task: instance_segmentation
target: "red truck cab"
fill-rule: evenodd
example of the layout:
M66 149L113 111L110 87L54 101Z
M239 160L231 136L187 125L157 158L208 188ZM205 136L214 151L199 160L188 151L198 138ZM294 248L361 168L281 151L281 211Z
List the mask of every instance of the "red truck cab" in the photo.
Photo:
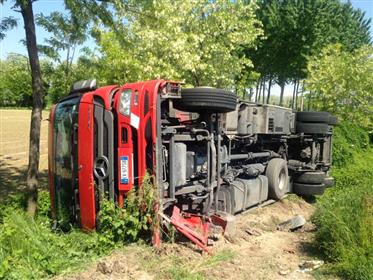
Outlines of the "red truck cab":
M77 84L70 94L53 107L50 114L49 139L49 175L51 198L54 216L58 220L75 220L85 229L91 230L96 228L96 220L99 209L99 193L107 193L110 199L115 200L121 206L126 193L132 189L135 184L140 186L143 177L147 171L154 173L156 150L156 133L157 101L158 95L178 95L180 88L178 83L164 80L156 80L146 82L126 84L120 87L116 86L108 86L97 89L94 81L87 81L83 84Z

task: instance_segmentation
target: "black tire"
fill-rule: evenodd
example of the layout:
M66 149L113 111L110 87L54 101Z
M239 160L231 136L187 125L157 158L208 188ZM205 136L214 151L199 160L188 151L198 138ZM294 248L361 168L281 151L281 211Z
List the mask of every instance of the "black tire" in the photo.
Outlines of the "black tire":
M229 112L235 110L237 105L237 96L232 92L221 89L200 87L195 88L185 89L181 90L181 99L175 99L174 104L175 108L182 111L195 112L224 113Z
M324 181L326 175L325 172L319 171L314 171L310 172L305 172L297 176L294 180L294 181L298 183L315 184L322 184Z
M323 184L307 184L297 183L293 183L293 192L299 195L306 196L310 196L319 195L323 194L325 189L325 185Z
M297 112L296 115L296 120L300 122L311 123L329 123L331 114L327 112L312 112L314 111L305 112L301 111L303 112Z
M297 122L296 125L296 131L297 133L314 134L320 134L324 135L328 133L330 129L329 130L329 125L326 123L309 123Z
M328 123L329 125L333 125L333 126L337 124L338 122L338 120L336 116L330 115L329 122Z
M323 180L325 181L323 182L326 188L327 188L331 187L335 185L335 179L332 177L327 177Z
M284 159L279 158L275 158L270 160L266 168L266 175L268 179L268 188L269 186L268 194L269 199L275 199L277 200L282 199L288 190L288 185L289 179L287 163Z

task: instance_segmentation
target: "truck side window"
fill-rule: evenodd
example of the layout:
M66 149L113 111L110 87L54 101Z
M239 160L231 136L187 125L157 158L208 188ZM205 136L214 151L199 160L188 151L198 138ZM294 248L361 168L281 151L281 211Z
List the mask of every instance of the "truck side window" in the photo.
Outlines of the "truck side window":
M144 116L148 113L149 109L149 94L147 90L145 91L144 102Z
M127 128L123 127L121 129L121 143L123 144L127 144L128 140L128 135Z
M135 90L134 93L134 105L138 105L138 90Z

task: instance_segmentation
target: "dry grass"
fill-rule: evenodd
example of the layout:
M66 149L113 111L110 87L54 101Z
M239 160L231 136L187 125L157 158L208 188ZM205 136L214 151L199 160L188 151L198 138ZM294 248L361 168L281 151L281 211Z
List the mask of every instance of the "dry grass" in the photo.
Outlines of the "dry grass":
M1 109L0 112L0 199L8 193L17 189L21 189L24 181L28 160L28 153L29 131L31 110L5 110ZM46 179L47 165L47 144L48 122L49 112L44 110L41 131L41 147L40 166L41 178L43 185Z

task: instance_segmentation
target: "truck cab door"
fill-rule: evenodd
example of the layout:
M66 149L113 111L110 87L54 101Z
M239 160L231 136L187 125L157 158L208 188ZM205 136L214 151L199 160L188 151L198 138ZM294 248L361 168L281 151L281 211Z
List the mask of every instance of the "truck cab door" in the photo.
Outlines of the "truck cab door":
M131 104L133 101L133 89L125 88L120 90L116 96L114 104L116 114L116 124L115 122L116 130L115 150L116 166L117 166L116 171L118 198L119 207L123 205L123 200L125 196L133 187L135 183L135 177L137 177L137 157L134 151L137 144L136 137L137 139L137 130L131 124L131 119L132 115L131 110Z

